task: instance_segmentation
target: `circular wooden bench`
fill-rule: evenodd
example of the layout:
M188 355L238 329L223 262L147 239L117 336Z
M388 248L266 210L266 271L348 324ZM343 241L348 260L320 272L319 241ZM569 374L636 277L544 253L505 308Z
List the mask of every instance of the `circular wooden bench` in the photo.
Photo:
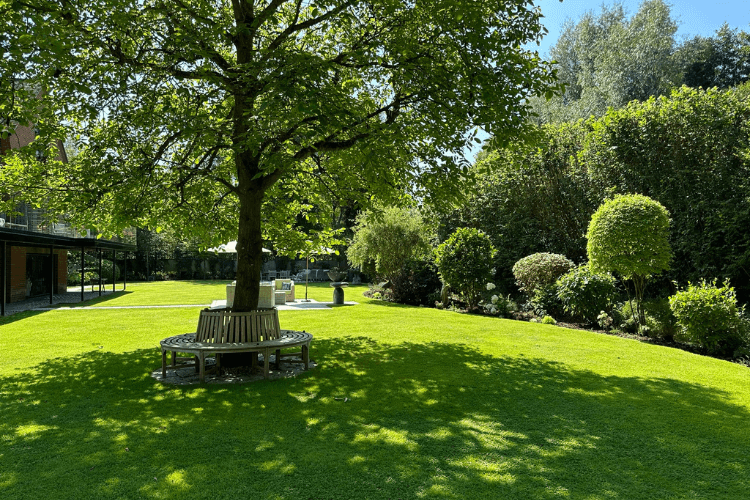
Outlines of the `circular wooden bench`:
M302 356L305 370L309 369L309 346L314 336L303 331L281 330L279 326L277 309L270 309L236 313L223 310L202 310L196 332L173 336L160 341L162 357L162 376L166 379L167 363L167 352L172 352L171 368L177 367L176 352L188 353L195 356L195 366L198 370L201 383L205 380L205 361L207 356L216 356L218 370L220 367L221 354L232 353L255 352L264 354L264 377L268 378L271 352L275 351L277 369L282 357ZM300 351L282 354L280 350L299 347Z

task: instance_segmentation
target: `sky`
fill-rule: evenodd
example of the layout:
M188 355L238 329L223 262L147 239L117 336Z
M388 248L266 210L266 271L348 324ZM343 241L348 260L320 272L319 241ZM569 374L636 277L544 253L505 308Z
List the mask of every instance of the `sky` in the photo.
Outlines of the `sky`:
M681 37L691 37L695 35L711 36L726 22L732 28L738 28L745 31L750 31L750 0L668 0L671 10L672 18L678 22L677 40L681 41ZM614 5L614 1L586 0L534 0L534 5L540 7L544 18L541 23L549 30L538 50L541 55L546 55L550 47L556 43L566 18L577 22L587 10L599 14L602 5ZM637 12L642 0L621 0L629 17Z

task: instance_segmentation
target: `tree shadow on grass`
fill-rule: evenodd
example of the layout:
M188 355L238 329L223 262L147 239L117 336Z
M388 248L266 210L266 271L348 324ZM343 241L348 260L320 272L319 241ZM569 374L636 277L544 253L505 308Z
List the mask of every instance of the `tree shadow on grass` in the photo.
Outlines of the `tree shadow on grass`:
M112 300L121 298L132 294L132 291L124 290L119 290L115 292L110 292L106 295L102 295L102 296L80 302L63 303L55 304L53 307L57 308L61 307L66 308L75 308L88 307L106 303Z
M26 319L43 313L45 311L39 311L29 310L11 314L7 316L0 316L0 326L13 323L14 322Z
M606 376L542 359L488 356L469 346L445 343L387 345L366 337L314 340L312 353L320 368L298 378L238 385L164 386L148 376L159 365L157 350L116 353L94 351L70 358L51 359L29 371L1 379L0 431L5 449L0 487L14 498L35 498L56 487L56 497L265 498L412 498L423 496L458 498L745 498L750 496L750 413L719 390L675 380Z

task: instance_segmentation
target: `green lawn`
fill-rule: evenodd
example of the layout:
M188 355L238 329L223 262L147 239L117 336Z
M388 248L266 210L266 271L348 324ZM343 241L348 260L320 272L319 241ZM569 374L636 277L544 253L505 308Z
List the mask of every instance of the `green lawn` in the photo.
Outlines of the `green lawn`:
M361 303L325 311L280 311L281 328L309 330L315 337L310 354L320 367L294 379L236 385L164 386L149 375L160 366L159 339L195 329L199 309L62 310L0 318L0 348L6 357L0 368L0 493L5 498L258 498L262 499L511 498L631 499L646 498L750 498L750 369L731 363L630 340L550 326L393 305L362 298L363 286L346 289L346 298ZM223 296L222 282L128 284L129 293L98 302L102 305L204 303ZM333 291L324 283L310 288L312 298L329 301Z

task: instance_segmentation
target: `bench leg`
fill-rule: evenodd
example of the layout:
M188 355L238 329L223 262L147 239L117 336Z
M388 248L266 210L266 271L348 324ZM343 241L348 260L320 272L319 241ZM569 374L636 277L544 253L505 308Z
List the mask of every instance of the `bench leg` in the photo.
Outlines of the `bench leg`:
M302 357L304 365L305 370L309 370L309 344L305 344L301 346L302 353Z
M163 347L162 349L162 379L166 378L166 362L167 352Z
M198 367L203 366L199 364L200 360L198 355L196 355L195 357L194 355L195 365L195 372L199 374L200 368Z
M205 382L205 353L201 351L197 357L195 357L199 359L199 379L201 383Z
M266 348L264 351L264 378L267 379L269 378L270 352L270 349Z
M176 367L176 351L172 351L171 354L171 365L172 367Z
M276 361L275 366L276 370L280 370L281 354L281 349L277 349L275 352L276 357Z

